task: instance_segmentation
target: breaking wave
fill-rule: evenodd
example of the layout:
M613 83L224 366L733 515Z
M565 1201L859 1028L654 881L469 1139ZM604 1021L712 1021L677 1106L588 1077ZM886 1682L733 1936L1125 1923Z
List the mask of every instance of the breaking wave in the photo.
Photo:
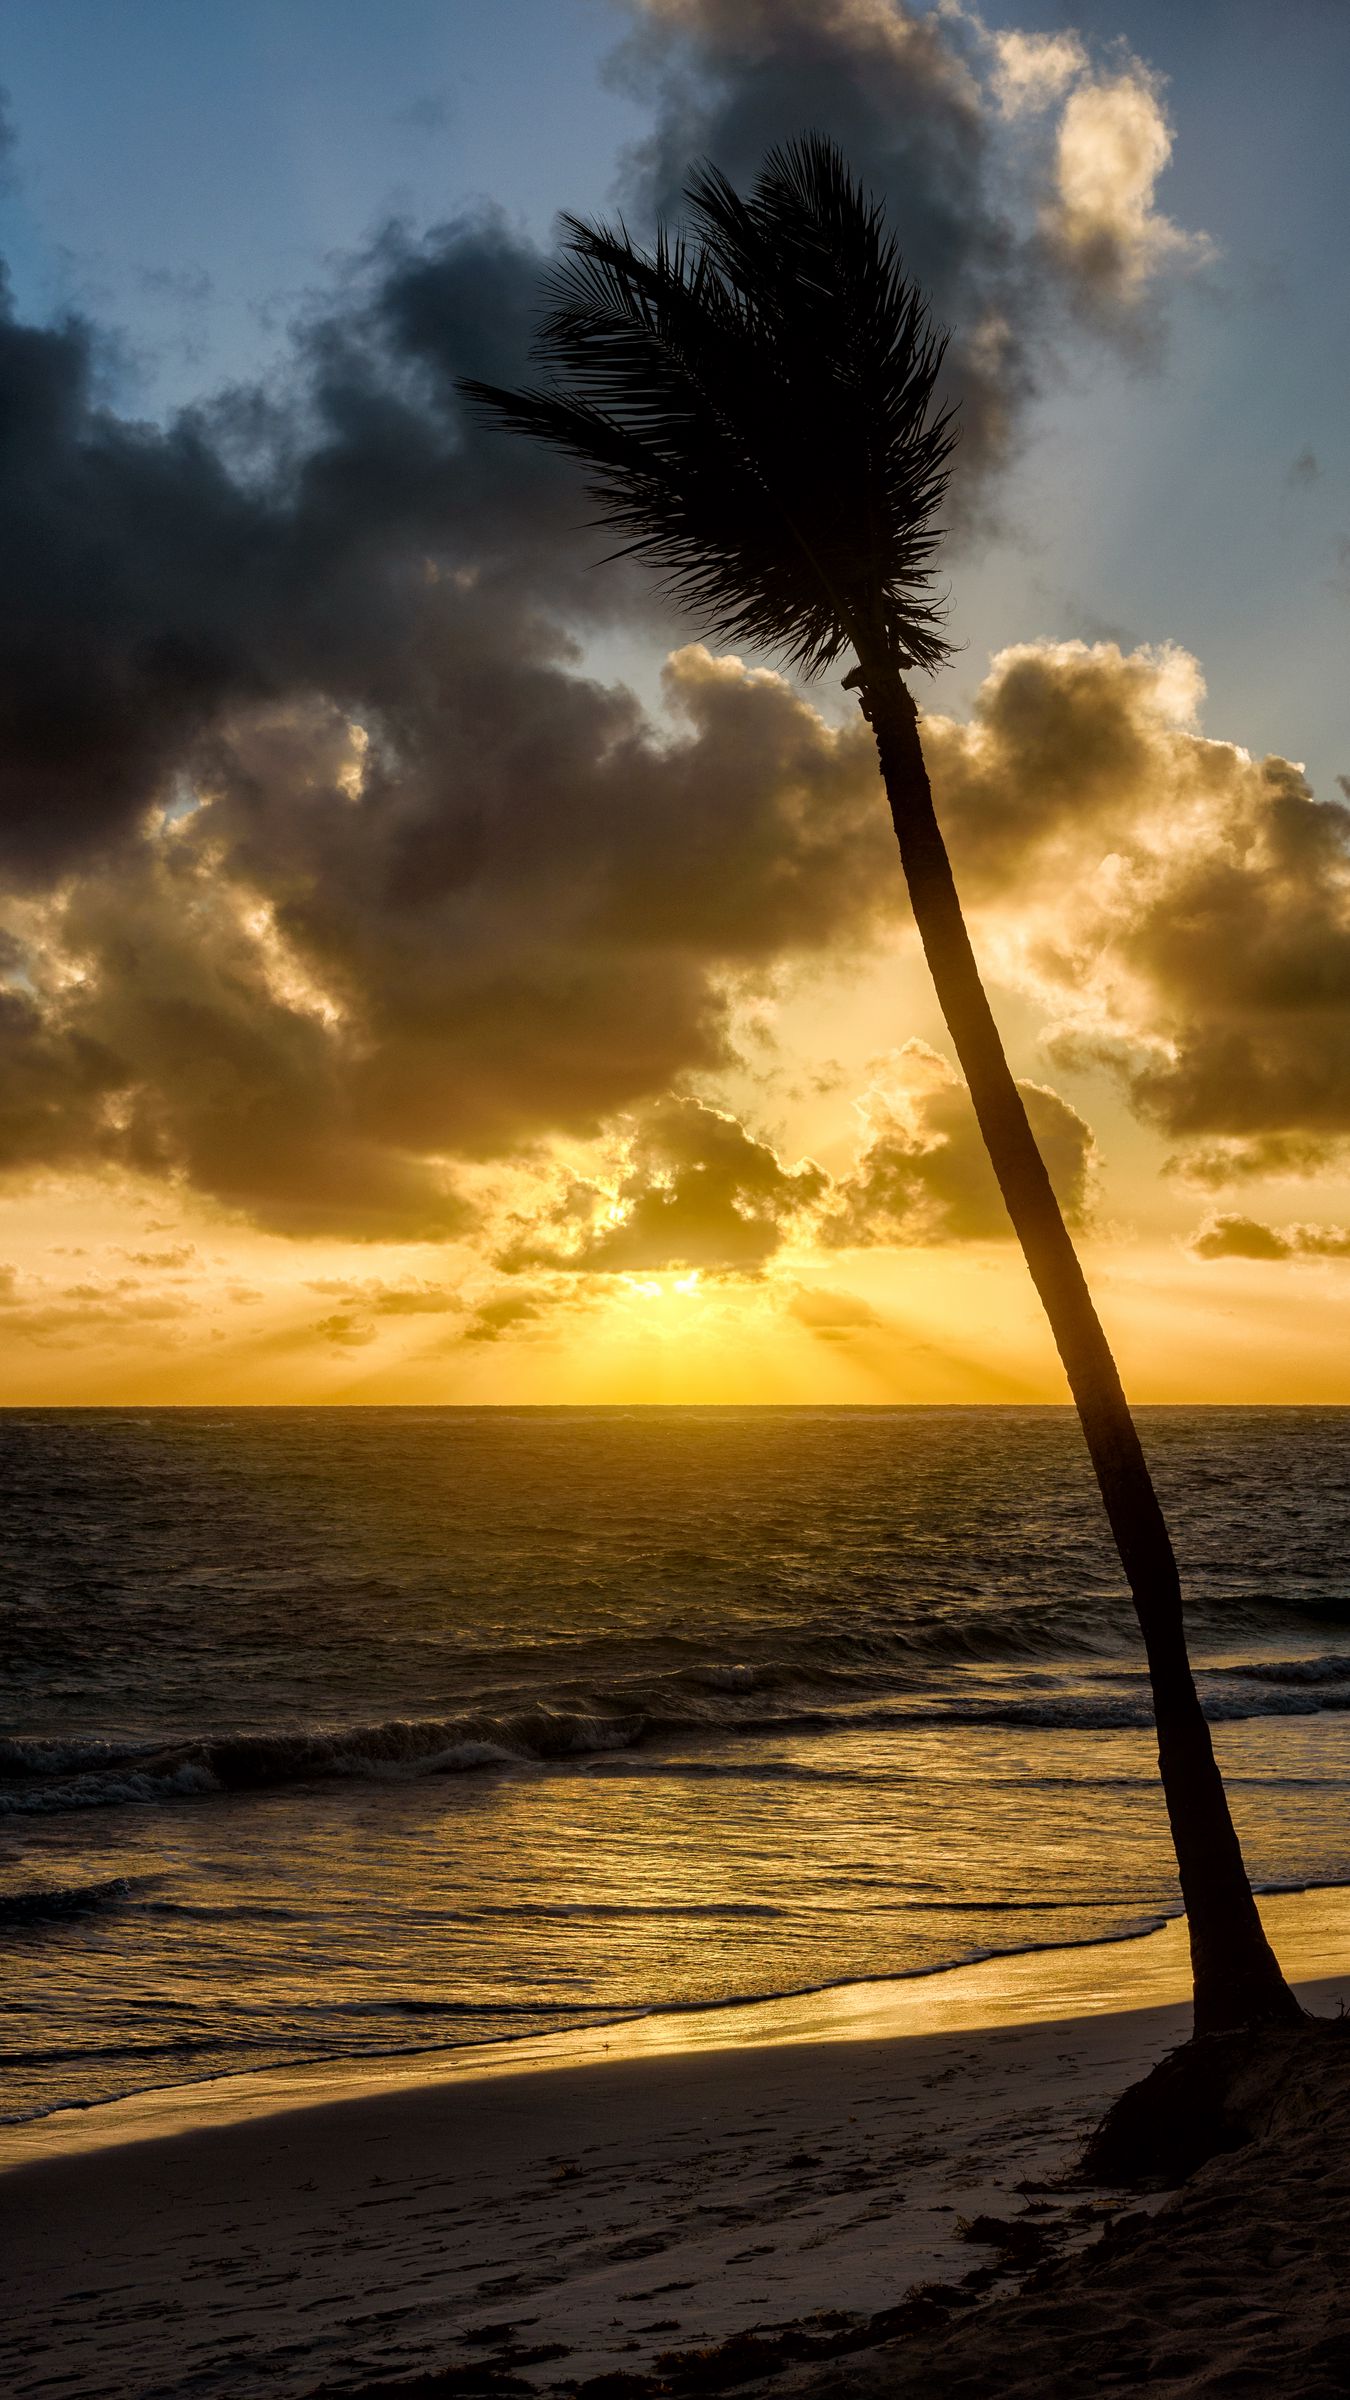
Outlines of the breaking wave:
M499 1716L419 1720L398 1719L334 1730L301 1728L217 1737L166 1744L41 1743L37 1773L24 1757L27 1746L19 1739L4 1744L7 1786L0 1786L0 1815L62 1812L83 1808L188 1799L340 1778L375 1780L541 1763L621 1746L641 1735L642 1719L532 1707Z
M702 1666L663 1677L634 1677L602 1692L448 1717L390 1719L335 1728L300 1726L157 1743L13 1738L0 1742L0 1817L191 1800L346 1779L375 1782L593 1761L602 1772L609 1754L629 1754L645 1744L693 1738L696 1754L677 1763L612 1757L613 1771L811 1779L807 1762L706 1754L719 1738L830 1734L849 1729L976 1725L1080 1733L1145 1728L1152 1722L1148 1686L1138 1667L1070 1671L1071 1688L1048 1688L1044 1675L964 1689L952 1675ZM1216 1722L1350 1711L1350 1658L1339 1655L1227 1664L1201 1675L1207 1713ZM117 1894L114 1883L52 1895L51 1914L101 1903ZM41 1894L0 1903L41 1912ZM858 1770L831 1765L825 1777L852 1779Z

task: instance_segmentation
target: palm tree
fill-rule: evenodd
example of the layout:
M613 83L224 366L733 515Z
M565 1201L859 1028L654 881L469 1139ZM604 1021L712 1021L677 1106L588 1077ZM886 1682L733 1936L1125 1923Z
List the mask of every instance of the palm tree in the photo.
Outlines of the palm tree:
M1299 2017L1259 1919L1187 1655L1178 1568L1135 1425L980 980L933 805L907 669L933 670L950 654L931 578L956 424L934 401L945 344L904 267L880 206L863 192L836 146L814 134L772 151L748 198L708 168L687 189L691 234L637 250L625 231L565 218L565 251L538 343L550 380L523 392L466 383L473 404L581 460L603 520L622 532L622 550L661 569L666 586L715 638L767 648L809 678L853 653L848 676L872 727L916 923L992 1165L1059 1350L1141 1627L1152 1685L1161 1774L1189 1925L1197 2033Z

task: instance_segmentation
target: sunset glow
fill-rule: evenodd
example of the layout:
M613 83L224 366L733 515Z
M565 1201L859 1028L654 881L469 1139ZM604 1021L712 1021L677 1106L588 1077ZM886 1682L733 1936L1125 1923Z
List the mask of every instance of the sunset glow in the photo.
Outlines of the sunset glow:
M912 928L868 730L833 676L805 690L761 658L710 648L635 570L604 570L571 473L468 421L452 394L508 302L523 330L548 252L546 205L520 234L480 211L444 221L457 167L416 154L432 231L392 234L263 359L221 318L199 369L156 351L151 418L127 385L106 409L99 333L60 318L56 244L76 238L42 177L38 124L15 148L16 342L66 394L63 453L20 465L39 515L69 473L84 476L90 522L121 475L143 508L102 617L85 614L82 555L53 534L44 640L57 664L23 684L0 910L0 1367L15 1402L1064 1401L1063 1378L1010 1239ZM1246 271L1231 174L1182 67L1169 87L1149 58L949 10L921 56L903 13L848 6L831 38L985 146L960 198L972 259L930 272L962 382L964 431L951 509L954 663L923 690L925 750L979 957L1036 1127L1138 1399L1343 1398L1350 1346L1350 819L1338 783L1335 450L1310 400L1286 423L1205 415L1209 472L1196 480L1196 413L1264 342L1262 301L1215 339L1214 292ZM202 433L166 516L177 409L264 368L281 398L271 433ZM637 13L672 72L753 74L720 7L650 5ZM386 406L413 474L406 497L362 514ZM1160 486L1191 478L1186 574L1152 518ZM1237 559L1232 500L1270 487ZM215 659L200 689L176 683L182 643ZM346 496L323 504L306 460L325 454ZM505 193L520 161L489 113ZM973 262L997 221L1003 280ZM578 198L561 154L547 204ZM1317 624L1298 612L1321 576Z

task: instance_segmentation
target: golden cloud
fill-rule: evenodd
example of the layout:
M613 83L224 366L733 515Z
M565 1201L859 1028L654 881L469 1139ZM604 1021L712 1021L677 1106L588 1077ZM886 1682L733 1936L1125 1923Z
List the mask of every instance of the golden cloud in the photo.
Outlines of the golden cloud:
M733 994L791 957L866 947L883 929L900 887L865 728L834 729L781 679L690 647L670 659L666 694L684 733L661 736L628 696L547 668L467 660L446 667L426 740L369 737L358 797L343 782L351 729L326 705L255 715L219 737L198 805L91 873L70 876L50 902L11 907L13 983L0 1000L0 1170L122 1166L178 1182L283 1233L447 1240L472 1229L475 1208L454 1163L510 1154L557 1133L589 1137L619 1109L730 1059Z
M851 1168L834 1178L809 1158L791 1165L733 1114L694 1098L671 1096L629 1123L593 1175L560 1173L537 1203L513 1212L495 1258L506 1272L545 1268L577 1277L692 1271L718 1276L756 1277L783 1252L1010 1239L1011 1230L964 1083L943 1056L917 1040L875 1062L874 1080L855 1105L863 1136ZM1057 1192L1071 1222L1085 1222L1097 1165L1090 1128L1057 1093L1026 1082L1021 1088Z
M923 1042L912 1040L877 1063L877 1077L856 1105L864 1135L852 1172L835 1184L820 1226L820 1239L833 1248L1009 1238L1011 1229L965 1085L947 1060ZM1091 1130L1066 1101L1045 1086L1024 1082L1019 1087L1056 1192L1069 1223L1082 1224L1087 1217L1097 1161Z
M1041 1004L1050 1055L1065 1064L1105 1066L1120 1077L1139 1115L1194 1148L1194 1174L1212 1186L1246 1172L1305 1171L1323 1163L1350 1134L1350 808L1315 798L1298 764L1202 736L1196 725L1203 684L1196 661L1174 648L1135 651L1078 643L1018 646L996 658L969 725L931 718L924 734L960 880L980 914L980 946L989 970Z
M1238 1258L1256 1260L1317 1259L1350 1257L1350 1228L1299 1223L1280 1229L1236 1212L1218 1212L1207 1218L1191 1237L1190 1248L1200 1259Z

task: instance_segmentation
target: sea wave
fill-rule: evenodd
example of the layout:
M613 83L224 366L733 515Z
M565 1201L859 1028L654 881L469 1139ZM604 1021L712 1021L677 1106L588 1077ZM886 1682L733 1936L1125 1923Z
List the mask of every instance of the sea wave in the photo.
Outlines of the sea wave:
M140 1879L118 1876L97 1881L36 1886L0 1893L0 1927L29 1927L66 1920L128 1900Z
M1337 1682L1350 1682L1350 1655L1326 1654L1290 1659L1229 1662L1208 1671L1214 1679L1240 1679L1275 1685L1306 1686Z
M159 1745L143 1738L123 1741L101 1737L33 1735L0 1738L0 1778L63 1773L120 1764L156 1749Z
M620 1771L808 1779L820 1771L797 1759L703 1755L707 1741L733 1736L757 1740L936 1725L1089 1732L1147 1728L1152 1708L1142 1673L1081 1678L1076 1688L960 1692L945 1684L880 1694L868 1705L859 1693L747 1691L732 1714L683 1705L678 1684L596 1693L580 1704L538 1703L480 1715L398 1719L334 1728L303 1726L150 1745L116 1740L6 1741L0 1772L0 1818L199 1799L330 1781L380 1781L591 1762L663 1741L696 1740L699 1751L688 1760L636 1762ZM1207 1712L1213 1721L1239 1721L1260 1716L1304 1716L1350 1711L1350 1679L1340 1658L1237 1666L1203 1677ZM831 1765L825 1778L874 1780L878 1770Z
M643 1718L533 1706L496 1717L413 1720L398 1718L340 1729L299 1728L230 1735L158 1746L72 1744L70 1757L58 1767L50 1757L57 1744L36 1745L44 1755L37 1774L14 1775L22 1742L8 1742L10 1784L0 1788L0 1814L35 1814L254 1791L285 1785L341 1778L376 1780L543 1762L618 1747L641 1736Z
M963 1725L986 1725L1031 1730L1101 1732L1151 1728L1153 1721L1151 1701L1146 1688L1135 1694L1115 1697L1080 1694L977 1700L941 1706L925 1712L924 1721ZM1350 1693L1321 1689L1279 1690L1264 1692L1221 1691L1204 1693L1205 1714L1211 1723L1238 1723L1256 1718L1306 1716L1342 1713L1350 1709Z
M49 2067L73 2063L189 2057L221 2049L222 2045L218 2035L205 2035L106 2043L53 2044L21 2048L0 2048L0 2066Z

